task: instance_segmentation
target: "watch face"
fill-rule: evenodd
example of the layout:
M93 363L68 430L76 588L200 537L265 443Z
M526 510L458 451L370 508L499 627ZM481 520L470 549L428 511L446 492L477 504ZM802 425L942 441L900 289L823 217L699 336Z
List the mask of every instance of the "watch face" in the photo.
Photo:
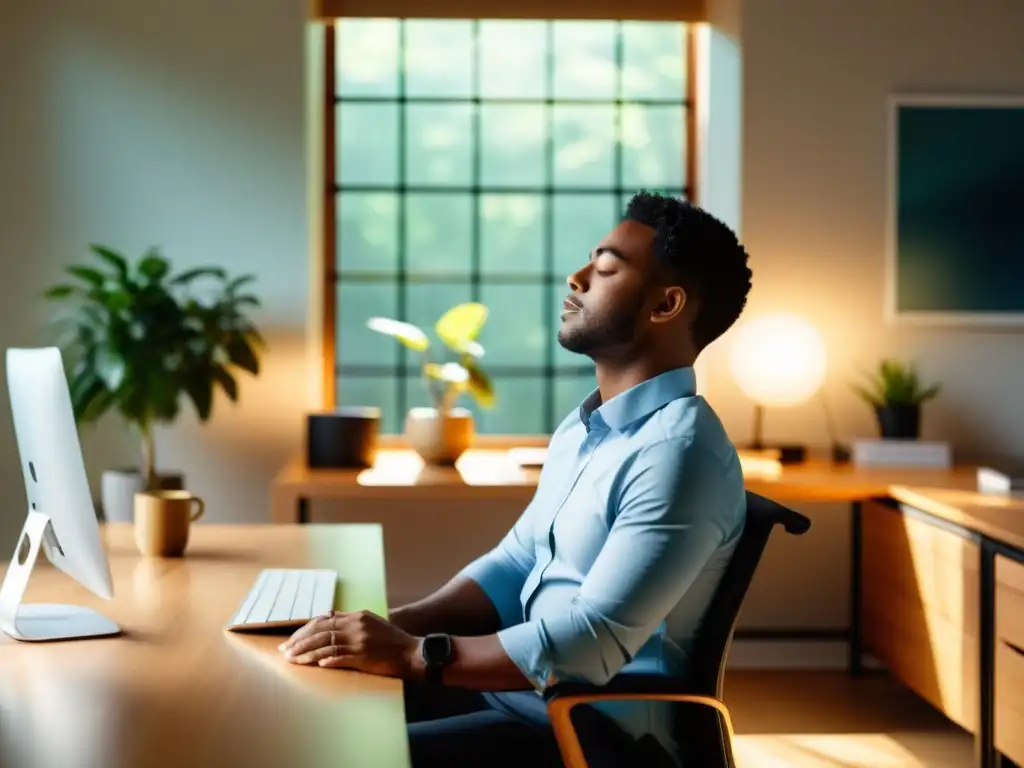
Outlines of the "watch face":
M450 656L451 650L451 643L450 638L446 635L429 635L424 638L423 647L423 656L425 661L429 664L443 664L447 662Z

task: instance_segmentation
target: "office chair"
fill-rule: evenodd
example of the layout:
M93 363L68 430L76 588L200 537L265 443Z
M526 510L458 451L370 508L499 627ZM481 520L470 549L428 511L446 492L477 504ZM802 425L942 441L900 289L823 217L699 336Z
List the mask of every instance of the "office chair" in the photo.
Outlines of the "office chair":
M699 629L691 658L690 674L684 679L650 675L620 675L604 686L560 682L545 692L548 711L565 765L569 768L589 768L572 718L572 709L580 704L629 700L662 700L676 703L675 727L684 765L693 765L702 768L735 768L732 747L733 732L730 714L722 699L723 682L728 653L741 606L773 529L778 523L789 534L802 536L810 527L810 521L802 515L762 496L748 491L746 524L740 540ZM639 755L651 748L654 737L649 735L634 743Z

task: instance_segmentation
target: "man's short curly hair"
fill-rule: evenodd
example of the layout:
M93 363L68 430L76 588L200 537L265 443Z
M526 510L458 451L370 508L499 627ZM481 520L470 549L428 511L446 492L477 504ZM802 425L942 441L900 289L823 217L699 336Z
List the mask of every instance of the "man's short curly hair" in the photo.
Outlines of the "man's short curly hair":
M692 325L693 338L699 351L720 336L734 324L744 308L751 285L752 272L748 267L748 254L728 226L696 205L682 199L658 195L641 190L628 202L624 218L647 226L656 231L652 248L656 260L666 268L673 279L678 279L690 298L696 298L698 310Z

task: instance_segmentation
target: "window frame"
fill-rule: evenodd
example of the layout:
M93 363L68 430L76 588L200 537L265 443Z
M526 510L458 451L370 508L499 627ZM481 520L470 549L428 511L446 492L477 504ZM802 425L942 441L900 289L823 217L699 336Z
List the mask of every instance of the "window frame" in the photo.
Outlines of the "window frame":
M310 347L310 364L320 369L313 387L313 400L323 410L333 410L337 405L337 324L338 312L336 259L337 255L336 112L336 21L367 16L390 16L382 11L362 13L358 7L346 2L323 0L313 3L312 22L307 27L307 110L309 114L308 140L311 270L311 300L309 329L314 340ZM685 22L686 89L683 101L685 134L685 184L688 199L699 205L700 180L698 176L700 144L697 97L701 63L698 42L700 15L694 11L698 4L676 8L669 14L659 0L654 0L658 13L650 13L647 4L631 10L630 19ZM595 15L591 6L585 3L574 9L574 0L555 17L549 11L535 15L527 13L533 6L515 6L516 14L460 15L460 0L452 0L447 6L422 14L410 14L409 9L391 8L404 13L405 18L459 18L478 19L507 18L551 20L591 19L612 21L623 20L620 14ZM499 435L477 435L486 441L502 445L510 441ZM529 435L514 435L516 444L532 443ZM338 9L346 11L344 15L334 15ZM541 442L548 435L536 435Z

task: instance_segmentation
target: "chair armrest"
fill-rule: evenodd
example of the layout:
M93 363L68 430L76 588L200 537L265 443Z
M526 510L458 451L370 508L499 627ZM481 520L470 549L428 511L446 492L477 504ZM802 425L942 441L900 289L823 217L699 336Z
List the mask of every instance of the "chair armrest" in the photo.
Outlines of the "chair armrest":
M608 696L635 694L693 694L694 692L686 687L685 682L679 678L666 675L623 674L615 677L604 685L570 682L558 683L545 689L544 696L546 701L565 696L587 696L591 695Z
M573 683L559 683L547 689L544 694L548 712L564 763L567 768L588 768L579 739L571 720L571 709L577 705L616 701L660 701L697 704L707 706L717 711L725 725L729 743L733 740L734 732L730 715L724 703L715 697L690 693L683 690L679 680L667 676L627 675L614 679L604 686Z

